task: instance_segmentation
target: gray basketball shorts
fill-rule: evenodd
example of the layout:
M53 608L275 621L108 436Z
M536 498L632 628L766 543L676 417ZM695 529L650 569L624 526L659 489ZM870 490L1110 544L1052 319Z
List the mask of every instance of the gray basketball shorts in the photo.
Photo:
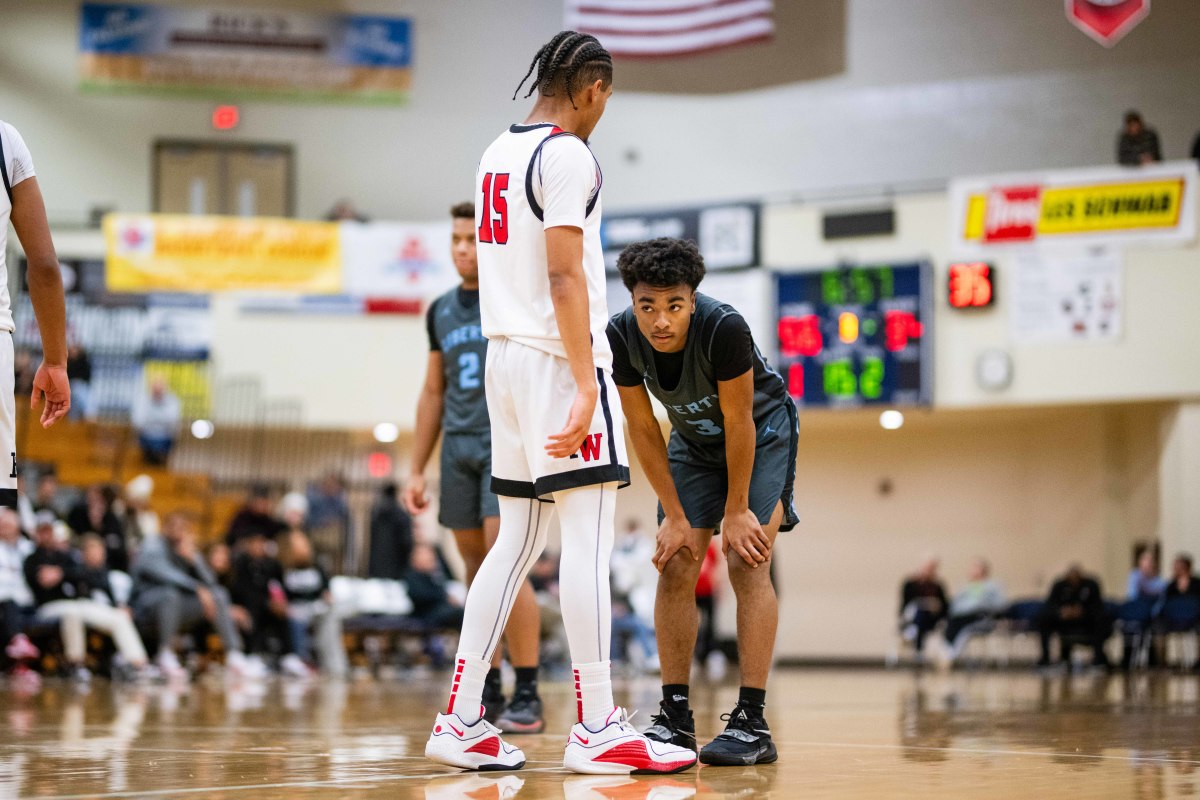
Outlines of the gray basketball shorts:
M484 517L499 516L498 500L491 490L491 438L488 432L447 433L442 436L439 521L442 526L455 530L481 529Z
M768 524L777 505L782 501L784 513L780 531L792 530L798 522L793 500L798 440L798 419L795 407L789 401L757 427L755 457L749 489L749 507L761 524ZM718 528L724 516L728 484L724 445L705 452L678 439L673 431L669 450L669 466L679 498L691 527L699 529ZM658 521L662 522L664 513L660 503L658 510Z

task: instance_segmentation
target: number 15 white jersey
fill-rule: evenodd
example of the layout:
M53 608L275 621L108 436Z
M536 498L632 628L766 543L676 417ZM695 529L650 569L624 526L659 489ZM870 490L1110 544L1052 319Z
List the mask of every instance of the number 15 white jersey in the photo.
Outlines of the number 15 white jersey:
M475 201L482 332L488 339L505 338L566 359L551 299L544 230L554 226L574 226L583 230L583 266L589 297L589 316L595 366L610 371L612 358L606 333L608 318L605 270L600 234L602 174L597 161L583 140L549 123L512 126L488 147L479 163Z

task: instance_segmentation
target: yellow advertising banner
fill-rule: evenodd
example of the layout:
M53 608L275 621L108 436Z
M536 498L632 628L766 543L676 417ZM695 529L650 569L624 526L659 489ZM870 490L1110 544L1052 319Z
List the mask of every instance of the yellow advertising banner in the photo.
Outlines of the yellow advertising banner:
M338 224L267 218L140 214L110 214L104 220L107 289L116 292L190 292L203 293L236 290L278 290L317 294L335 294L342 290L341 250Z
M955 240L961 244L981 246L1075 240L1082 242L1124 242L1149 239L1187 241L1195 237L1195 200L1197 177L1194 161L1151 165L1137 170L1117 167L1055 172L1040 175L966 179L951 183L951 200L955 215Z

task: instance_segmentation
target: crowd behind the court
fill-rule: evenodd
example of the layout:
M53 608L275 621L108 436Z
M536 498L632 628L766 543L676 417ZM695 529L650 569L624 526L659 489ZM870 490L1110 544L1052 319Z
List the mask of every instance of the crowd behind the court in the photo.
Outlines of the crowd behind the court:
M963 587L950 596L939 574L939 560L931 557L902 584L899 615L900 637L914 648L918 663L925 663L928 639L939 632L942 664L955 664L974 635L991 635L1002 625L1010 632L1038 634L1041 652L1036 666L1043 668L1069 663L1072 649L1077 645L1091 650L1091 667L1108 669L1111 665L1105 648L1112 635L1119 634L1123 642L1121 668L1166 666L1165 641L1170 634L1195 634L1200 631L1200 577L1193 573L1193 558L1184 552L1175 556L1168 574L1162 575L1157 544L1140 543L1134 547L1133 564L1122 598L1106 598L1100 580L1074 564L1055 580L1045 597L1010 600L985 559L975 559ZM1057 658L1052 645L1058 639ZM1183 666L1200 667L1200 662Z
M350 672L343 627L348 617L366 631L415 634L420 654L436 667L446 663L444 636L461 628L465 591L443 551L420 535L400 503L395 484L383 484L369 513L369 551L361 579L336 578L308 531L331 520L349 526L350 511L342 483L330 475L304 493L288 492L279 497L266 485L254 486L220 538L204 545L199 541L197 519L179 510L160 517L153 507L153 480L143 474L122 487L94 485L81 492L61 485L52 470L37 476L31 493L21 489L17 510L0 509L0 667L19 685L36 688L45 672L87 683L95 672L120 680L184 681L200 671L220 669L237 680L260 681L274 673L305 679L319 672L342 677ZM657 650L653 629L653 602L657 576L651 563L652 539L631 522L618 537L613 558L614 633L612 657L642 671L658 670ZM568 656L557 604L558 558L544 553L530 575L542 608L543 660L549 665ZM334 597L334 580L363 585L363 592L391 584L406 597L394 615L375 605L355 618L354 598ZM696 593L707 623L698 656L719 673L724 661L713 632L714 560Z

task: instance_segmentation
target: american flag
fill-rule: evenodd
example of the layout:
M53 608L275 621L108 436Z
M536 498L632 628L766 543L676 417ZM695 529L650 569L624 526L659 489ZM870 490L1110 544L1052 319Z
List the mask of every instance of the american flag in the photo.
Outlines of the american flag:
M660 57L698 53L771 38L774 32L773 0L566 0L566 27L596 36L612 55L627 57Z

